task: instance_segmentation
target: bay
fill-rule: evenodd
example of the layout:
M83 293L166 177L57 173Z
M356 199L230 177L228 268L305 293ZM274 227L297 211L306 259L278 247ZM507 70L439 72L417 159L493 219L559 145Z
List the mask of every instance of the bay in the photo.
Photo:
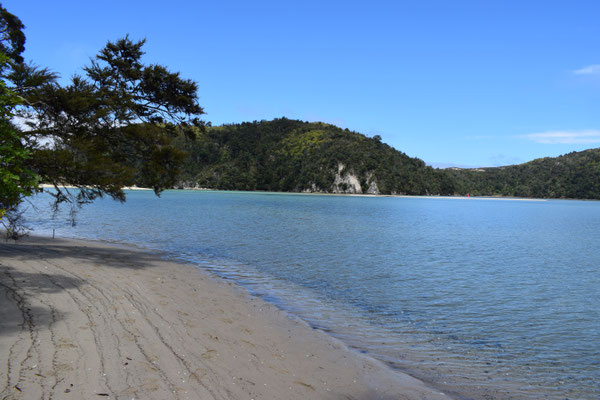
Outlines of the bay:
M495 199L376 197L200 191L165 191L159 199L147 191L128 191L125 205L106 199L87 205L77 214L77 225L71 227L65 210L49 220L48 195L38 195L24 215L35 233L49 235L54 228L59 236L129 243L166 253L171 257L190 262L241 285L254 295L260 296L355 348L451 393L471 398L583 399L600 398L600 264L600 202L562 200L538 201Z

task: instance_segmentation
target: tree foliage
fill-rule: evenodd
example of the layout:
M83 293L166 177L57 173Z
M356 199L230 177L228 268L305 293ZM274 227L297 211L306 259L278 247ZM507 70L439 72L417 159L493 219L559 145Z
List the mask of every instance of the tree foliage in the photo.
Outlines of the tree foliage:
M7 89L3 82L0 82L0 104L2 104L0 111L0 182L2 189L0 192L0 210L4 210L3 214L21 201L23 197L33 194L37 187L37 176L32 170L27 167L27 161L30 157L30 152L23 144L20 140L20 135L11 122L12 113L10 109L17 104L18 99L11 91Z
M0 222L10 235L16 235L18 232L16 207L22 202L23 198L36 192L38 188L38 176L28 166L28 161L31 157L31 153L21 140L20 134L17 128L13 125L12 120L16 108L23 100L12 90L7 85L5 79L7 72L24 61L20 55L24 48L25 38L22 32L23 26L20 20L0 5Z
M109 41L80 75L73 76L68 84L59 83L57 75L46 69L24 62L20 54L24 49L23 25L19 19L0 7L0 53L3 58L0 97L2 107L1 136L2 165L0 178L8 184L2 186L2 210L12 210L27 196L36 191L38 181L54 185L55 206L64 202L80 205L106 195L121 201L126 200L122 187L138 184L153 188L156 194L175 184L184 156L182 151L173 146L173 141L177 136L192 138L205 129L205 123L198 118L204 113L198 103L197 84L162 65L142 63L144 40L134 41L127 36L114 42ZM15 117L21 122L18 127L12 123ZM65 189L66 184L71 185L76 189Z
M570 153L562 156L537 159L523 164L502 167L471 169L461 169L447 170L446 172L455 183L457 194L546 198L600 199L600 149L590 149L585 151Z
M23 59L21 55L25 48L25 36L23 32L24 26L19 18L9 12L0 4L0 52L8 58L16 63L22 63Z
M28 104L21 116L28 121L29 129L23 134L31 145L34 156L32 168L40 174L42 181L55 184L58 202L68 200L68 192L61 190L60 185L66 183L78 187L77 202L87 202L106 194L122 202L125 198L122 188L137 183L153 188L156 193L173 185L183 158L183 153L172 145L172 140L178 133L191 138L205 126L197 117L204 112L197 102L197 85L160 65L145 65L141 62L144 40L135 42L126 37L115 42L108 42L88 67L84 68L85 75L73 77L69 85L61 86L55 81L23 90L22 94ZM25 77L35 76L30 72L24 72Z

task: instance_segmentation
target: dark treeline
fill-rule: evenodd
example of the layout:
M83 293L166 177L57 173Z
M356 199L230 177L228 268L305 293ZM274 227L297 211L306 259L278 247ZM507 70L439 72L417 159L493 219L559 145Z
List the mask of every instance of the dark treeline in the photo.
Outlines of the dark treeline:
M561 198L600 199L600 147L579 152L573 152L559 157L538 159L522 164L503 167L472 169L453 169L445 171L455 180L456 192L461 194L468 193L475 195L493 195L544 198Z
M472 169L433 169L417 158L412 158L382 142L380 136L370 137L325 123L311 123L283 118L273 120L226 125L208 128L193 141L182 140L178 142L178 147L188 153L182 169L179 187L197 187L230 190L263 190L267 191L433 195L465 195L600 199L600 148L553 158L545 158L514 166Z

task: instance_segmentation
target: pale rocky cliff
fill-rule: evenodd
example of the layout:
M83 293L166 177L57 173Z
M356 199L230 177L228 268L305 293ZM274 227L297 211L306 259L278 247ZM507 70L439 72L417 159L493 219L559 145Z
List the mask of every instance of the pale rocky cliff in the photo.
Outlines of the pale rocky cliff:
M339 163L337 172L333 184L332 193L361 194L378 194L380 193L376 182L372 173L369 173L364 177L369 186L366 192L363 191L360 177L353 172L347 170L344 164Z

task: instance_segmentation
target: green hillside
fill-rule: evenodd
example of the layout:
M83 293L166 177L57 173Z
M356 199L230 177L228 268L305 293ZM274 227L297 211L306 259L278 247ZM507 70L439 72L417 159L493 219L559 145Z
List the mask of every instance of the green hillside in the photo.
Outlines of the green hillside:
M270 121L259 121L213 127L198 135L195 141L178 140L177 145L188 154L177 186L231 190L253 190L299 192L353 193L425 195L457 195L600 199L600 149L593 149L553 158L545 158L518 165L490 168L466 169L451 168L442 170L431 168L418 158L412 158L382 142L378 136L373 138L328 124L316 122L312 123L283 118Z
M311 192L433 195L437 194L453 194L443 190L439 173L419 159L410 157L381 142L378 137L372 138L325 123L311 123L283 118L273 120L220 126L210 128L193 142L179 141L181 148L190 154L181 177L181 187L200 187L231 190L251 190Z
M520 197L600 199L600 148L566 154L553 158L548 157L534 160L523 164L502 167L471 169L447 169L446 172L452 177L455 187L455 191L460 194L516 196Z

